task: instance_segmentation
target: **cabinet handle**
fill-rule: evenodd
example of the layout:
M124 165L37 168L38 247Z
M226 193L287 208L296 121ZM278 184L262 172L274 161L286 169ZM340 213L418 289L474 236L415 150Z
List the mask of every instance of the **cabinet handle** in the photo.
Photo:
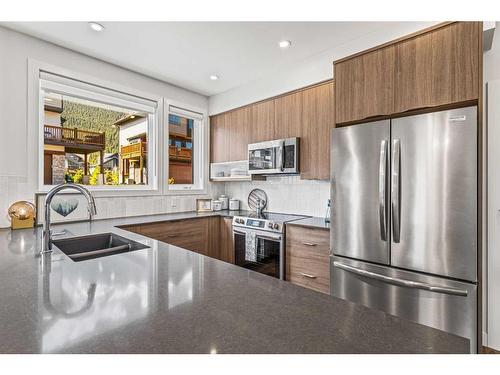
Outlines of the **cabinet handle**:
M316 243L306 242L302 242L303 245L308 246L317 246L317 245Z
M314 279L316 278L316 276L300 272L300 276L301 275L307 278Z

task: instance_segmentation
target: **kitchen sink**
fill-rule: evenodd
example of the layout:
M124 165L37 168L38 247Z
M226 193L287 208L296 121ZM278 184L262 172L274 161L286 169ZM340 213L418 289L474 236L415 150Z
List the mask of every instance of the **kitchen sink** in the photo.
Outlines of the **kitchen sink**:
M140 243L117 235L112 233L105 233L101 234L90 235L54 240L53 244L74 261L77 262L122 253L149 248L149 247Z

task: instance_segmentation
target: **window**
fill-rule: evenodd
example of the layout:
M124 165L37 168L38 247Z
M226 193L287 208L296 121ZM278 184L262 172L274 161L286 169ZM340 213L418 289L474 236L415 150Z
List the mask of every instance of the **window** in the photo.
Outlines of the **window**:
M168 190L202 190L204 185L203 180L204 173L203 169L204 141L203 118L201 114L184 110L170 105L168 113Z
M40 71L40 104L41 148L43 153L41 171L41 185L53 185L71 182L105 188L152 188L155 184L155 127L157 102L49 73Z

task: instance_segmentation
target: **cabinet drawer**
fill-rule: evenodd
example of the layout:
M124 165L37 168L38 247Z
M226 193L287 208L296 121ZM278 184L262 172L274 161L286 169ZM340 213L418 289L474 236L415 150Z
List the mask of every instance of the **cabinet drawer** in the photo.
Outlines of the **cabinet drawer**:
M329 231L320 229L314 229L291 226L287 226L286 251L286 279L291 282L298 285L325 293L329 294L330 288L329 255Z

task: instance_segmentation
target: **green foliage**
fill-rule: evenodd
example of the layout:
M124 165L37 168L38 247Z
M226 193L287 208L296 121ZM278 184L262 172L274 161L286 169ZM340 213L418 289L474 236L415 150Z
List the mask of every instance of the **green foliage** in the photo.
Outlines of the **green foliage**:
M76 183L80 183L81 184L83 180L84 171L82 169L78 169L72 176L72 182Z
M119 175L118 171L114 170L107 170L106 169L104 179L105 177L105 184L110 185L118 185L119 183Z
M105 152L111 153L115 153L119 152L119 128L113 126L113 123L120 118L126 115L126 113L98 107L77 103L66 100L64 102L64 107L61 116L65 121L62 127L69 128L75 128L98 132L105 132L105 137L106 141Z
M92 185L97 185L98 183L98 177L100 173L100 167L98 166L96 167L95 167L89 179L89 184Z

